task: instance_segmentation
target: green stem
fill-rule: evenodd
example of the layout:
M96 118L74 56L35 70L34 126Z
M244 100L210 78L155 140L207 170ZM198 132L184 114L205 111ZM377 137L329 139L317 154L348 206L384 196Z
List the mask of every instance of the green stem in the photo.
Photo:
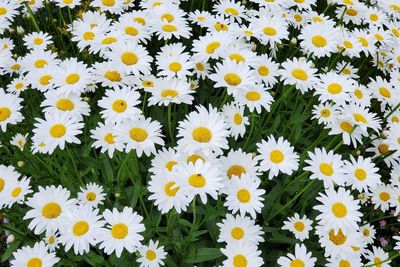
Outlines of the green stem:
M173 145L175 142L172 126L172 118L171 111L172 103L169 103L168 108L168 128L170 139Z
M35 28L39 33L40 31L40 29L33 13L32 10L27 2L24 3L26 8L33 23Z
M251 126L249 134L245 142L244 147L245 149L247 146L248 142L249 142L254 129L255 119L254 111L253 110L251 117L252 117L251 120Z
M388 262L400 256L400 253L398 253L394 255L385 260L378 263L371 264L367 265L363 265L363 267L368 267L379 266L377 265L381 266L382 263Z
M389 114L384 117L385 122L393 113L399 109L400 105L400 103L398 103L391 111Z

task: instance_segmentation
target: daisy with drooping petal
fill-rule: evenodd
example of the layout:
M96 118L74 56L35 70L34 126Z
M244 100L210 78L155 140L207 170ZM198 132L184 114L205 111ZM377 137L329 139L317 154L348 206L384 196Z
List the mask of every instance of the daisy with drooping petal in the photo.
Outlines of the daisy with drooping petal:
M294 254L290 253L285 257L285 256L280 257L277 262L281 267L292 267L296 266L313 267L315 264L317 260L314 256L313 258L311 252L307 252L307 247L303 244L296 244L295 247L295 252Z
M66 189L61 186L56 187L54 186L48 186L44 188L40 186L38 191L30 198L26 201L26 205L31 208L26 214L23 219L32 219L28 226L29 229L34 230L34 234L40 234L46 231L57 231L63 224L62 214L75 206L76 200L74 199L70 199L70 192Z
M100 243L99 248L104 250L104 251L108 256L114 252L119 259L124 249L133 254L141 246L140 241L143 240L143 236L139 233L145 232L145 228L143 222L143 217L134 212L132 208L128 207L124 207L123 211L119 212L115 207L112 211L107 209L103 212L103 216L107 224L105 227L100 229L96 237L97 241Z
M56 253L52 252L48 252L48 249L44 241L35 243L33 247L25 246L19 249L13 253L13 258L10 262L11 267L30 266L28 267L34 266L51 267L58 263L60 259L56 257Z
M164 246L159 246L159 241L154 242L153 240L150 240L148 246L142 245L138 250L141 256L136 261L140 263L140 267L156 267L164 265L164 261L167 254L164 250Z
M27 141L28 134L23 135L19 133L17 133L12 139L11 141L10 139L10 144L16 146L22 151L23 151Z
M227 130L227 126L221 115L217 110L217 109L210 106L208 111L204 106L197 106L197 111L193 111L187 115L185 120L179 122L177 137L181 137L177 142L179 147L180 147L186 152L190 153L200 149L206 154L210 154L214 152L218 154L222 154L222 149L227 149L228 147L227 137L229 133Z
M259 225L255 224L255 221L246 216L237 214L238 215L234 216L228 213L221 223L217 223L217 225L220 229L220 234L217 242L225 242L228 244L239 242L244 242L253 245L258 245L259 243L264 241L262 228Z
M344 176L343 162L341 156L341 155L336 154L332 151L326 152L325 148L317 148L312 152L308 151L309 160L305 160L305 162L308 166L304 167L304 170L312 172L311 173L310 179L317 179L323 181L325 188L331 188L334 184L339 185L344 185L345 181L343 176Z
M321 213L315 219L319 221L318 223L324 227L328 227L334 229L335 233L340 229L342 229L343 233L347 233L351 229L358 229L357 223L361 221L361 217L362 213L358 211L360 210L359 201L354 199L350 192L339 186L338 192L332 188L327 189L324 194L320 193L317 199L322 205L317 205L313 208Z
M276 176L281 172L290 175L298 169L299 163L299 158L298 154L294 152L294 147L287 141L283 137L279 137L276 141L272 135L268 137L267 141L263 140L257 144L259 155L254 158L258 161L261 161L259 169L261 171L269 171L269 180Z
M99 209L93 209L93 207L89 205L84 205L77 207L75 207L62 214L63 222L60 228L60 241L64 246L66 252L73 247L74 253L77 255L83 255L84 253L88 253L90 249L90 245L96 245L97 243L96 237L100 229L104 224L104 221L101 220L102 216L99 216Z
M103 186L95 184L96 183L89 183L84 186L86 187L80 187L80 192L78 192L77 200L79 201L80 205L89 205L94 208L98 208L98 205L102 205L106 195L104 192Z
M259 189L261 181L258 179L253 179L246 174L242 174L241 178L234 176L225 184L226 186L224 192L226 195L226 200L224 204L228 209L230 211L234 214L239 211L241 215L245 215L248 212L253 219L257 218L257 213L261 213L261 210L264 205L263 202L264 198L261 196L266 193L264 189Z
M288 221L284 221L284 226L281 228L292 232L295 236L295 238L301 241L305 241L304 240L309 238L309 233L312 229L312 224L313 222L304 215L304 216L300 217L298 213L295 213L293 217L288 217Z
M164 144L163 136L161 132L161 124L157 121L147 118L147 120L144 116L140 116L134 120L130 120L123 123L119 125L115 128L116 135L116 142L121 142L126 144L125 151L130 152L131 150L135 150L138 157L141 157L143 153L148 156L156 153L155 145L159 145L163 146Z

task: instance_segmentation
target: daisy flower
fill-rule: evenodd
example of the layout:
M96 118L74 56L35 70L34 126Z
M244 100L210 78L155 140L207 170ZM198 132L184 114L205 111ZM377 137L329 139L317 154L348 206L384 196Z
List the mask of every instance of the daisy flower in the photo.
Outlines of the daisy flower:
M323 181L325 188L332 188L334 184L340 185L344 185L345 181L343 175L344 175L343 162L341 156L336 154L332 151L326 152L325 148L317 148L312 152L308 151L309 160L305 160L305 162L308 166L304 167L304 170L312 172L311 173L310 179L317 179Z
M279 71L282 77L281 78L284 84L295 85L303 93L304 93L313 88L316 84L318 80L316 76L317 70L312 67L312 63L303 59L294 58L291 60L289 59L282 63L282 67Z
M184 150L182 151L191 153L200 149L206 154L210 154L214 152L218 154L222 154L222 149L228 149L228 144L227 137L229 133L227 129L227 126L221 114L217 112L217 109L210 106L208 111L204 106L197 106L197 111L193 111L187 115L185 120L179 122L177 137L181 138L177 142L179 147L180 147Z
M22 121L24 117L23 116L20 111L22 108L21 103L23 99L14 94L9 94L4 92L4 90L0 88L0 126L2 131L5 132L8 124L14 125Z
M193 165L192 161L187 164L179 164L173 169L173 174L176 178L176 184L175 188L179 187L179 191L182 190L189 200L190 203L198 194L203 203L206 204L207 202L207 195L210 195L213 199L217 199L220 190L223 186L222 182L223 180L222 174L217 166L213 165L214 164L208 162L204 162L201 160L197 160Z
M240 147L238 150L230 150L226 156L222 156L219 158L221 166L221 170L225 173L227 178L230 179L234 176L241 178L241 176L247 173L249 177L253 177L253 180L260 175L257 171L257 164L258 166L257 160L253 157L252 153L247 153L243 151Z
M88 116L90 112L90 108L89 104L85 101L78 95L71 93L66 93L60 94L55 91L49 91L44 94L45 100L41 103L41 107L43 107L43 113L53 113L58 112L63 113L67 113L73 117L76 117L80 119L84 116Z
M372 225L368 223L367 224L360 226L360 231L363 235L363 237L366 243L368 244L372 244L375 238L376 230L373 225Z
M19 133L18 133L10 140L10 144L16 146L22 151L23 151L27 141L26 140L28 136L28 134L23 135Z
M270 45L274 47L278 44L282 43L282 41L288 39L289 33L287 28L288 26L286 22L282 17L270 15L264 15L251 23L255 23L256 27L262 29L258 36L259 41L266 45Z
M107 152L108 156L111 158L113 158L114 153L116 150L121 152L123 151L125 147L124 143L120 140L118 141L116 137L116 133L114 124L104 124L100 122L99 123L95 129L90 130L91 136L91 137L94 141L92 145L92 147L96 148L100 148L100 152L103 153Z
M337 105L333 105L328 102L324 102L314 106L312 112L313 116L312 119L317 119L319 124L322 124L327 125L333 122L335 119L339 114L338 106Z
M195 93L190 88L190 84L185 80L174 78L171 79L164 79L160 80L160 84L151 91L152 95L148 100L149 106L159 104L157 105L162 105L167 106L171 103L179 104L183 103L191 105L194 98L191 94Z
M116 88L125 87L131 85L133 81L133 77L125 74L125 69L122 64L116 64L110 60L105 62L96 62L92 67L91 71L93 80L97 83L101 83L102 87L111 87Z
M294 152L294 148L286 139L285 141L283 137L279 137L276 141L273 135L268 137L267 141L263 140L257 144L259 155L254 158L258 161L261 161L259 169L261 171L269 171L269 175L268 178L271 179L276 176L281 172L290 175L299 168L299 158L298 154Z
M368 261L367 265L379 265L382 267L390 267L390 263L391 261L389 258L389 254L382 249L382 248L374 246L372 246L372 250L368 251L366 257L366 258Z
M368 192L370 188L374 188L381 183L380 176L378 172L380 170L376 166L372 161L371 158L364 158L360 156L356 159L352 156L350 156L350 161L344 161L344 170L346 178L346 184L350 185L354 189L358 190L360 192Z
M82 255L90 251L90 245L94 246L97 242L96 239L99 232L104 223L105 222L101 220L102 216L99 216L99 209L94 209L89 205L83 205L78 207L75 207L65 212L62 216L63 220L63 224L60 228L60 243L62 243L65 248L65 251L69 251L73 247L75 255Z
M236 242L234 243L228 243L226 247L221 249L221 252L228 258L223 262L223 266L246 266L259 267L263 266L264 262L261 256L261 251L255 245L251 245L244 242Z
M144 232L145 228L143 222L143 217L134 212L132 208L128 207L124 207L123 211L119 212L115 207L112 211L107 209L103 212L103 216L107 224L104 228L100 228L96 238L99 243L99 248L104 250L104 251L108 256L114 252L119 259L124 249L133 254L141 246L140 241L142 241L143 237L140 233Z
M238 94L234 95L235 100L239 105L246 106L250 112L256 112L260 114L263 108L269 112L272 104L274 100L272 96L266 89L264 85L260 83L261 84L254 84L245 90L241 90Z
M36 235L40 234L46 231L57 231L63 224L63 220L62 215L67 211L75 206L76 200L74 199L70 199L70 192L61 186L56 187L52 185L44 188L40 186L35 194L24 203L31 208L26 214L25 213L24 220L33 219L28 226L29 229L33 230Z
M10 262L11 267L28 266L37 266L50 267L56 265L60 259L56 257L56 253L52 252L48 252L48 249L44 241L39 242L35 243L33 247L25 246L17 250L13 254L13 258Z
M244 242L251 245L257 245L264 241L262 228L258 225L254 223L256 222L248 217L242 215L238 215L234 216L228 213L227 212L226 218L222 219L222 223L217 223L217 225L220 229L220 233L217 242L225 242L228 244L236 243L240 242Z
M289 220L285 221L284 220L284 225L281 229L287 230L291 232L295 235L295 238L301 241L305 241L304 240L309 238L309 233L312 229L312 225L313 221L309 219L304 215L305 216L300 217L298 213L295 213L293 217L288 217L287 219Z
M264 54L257 57L257 60L253 63L249 65L255 70L253 73L260 82L260 80L268 87L270 87L274 85L278 82L277 78L279 65L274 61L267 55Z
M24 43L24 44L29 50L40 49L46 50L47 46L48 46L54 42L51 41L51 37L48 33L44 33L40 31L41 32L36 32L29 34L25 35L23 39Z
M227 104L222 108L222 112L225 118L225 122L226 122L229 128L231 136L233 136L236 141L239 137L244 137L246 130L246 126L250 124L249 121L248 117L244 116L244 106L239 105L234 102Z
M54 83L57 88L58 86L57 92L62 93L68 93L72 92L76 94L83 92L86 87L91 81L91 75L87 66L87 65L79 61L75 58L69 58L60 63L58 67L54 70Z
M319 100L323 103L328 101L332 101L336 104L343 104L350 99L349 93L353 85L353 81L347 77L343 75L336 74L335 72L328 72L328 73L320 75L320 80L315 87L316 92L314 93L319 96Z
M325 23L313 23L303 27L300 35L298 36L299 40L302 40L300 44L301 48L308 54L312 54L314 56L318 58L328 56L333 53L337 52L338 41L340 36L339 32L333 25Z
M104 192L103 186L95 184L96 183L89 183L84 186L86 187L80 187L80 192L78 192L77 200L79 201L80 205L89 205L94 208L98 208L98 205L102 205L106 195Z
M211 58L216 59L222 56L225 49L227 49L228 45L233 39L230 33L222 32L215 32L211 33L207 33L205 36L201 36L198 40L193 40L193 48L192 50L194 54L193 57L196 60L202 61L206 61Z
M252 218L255 219L257 215L257 213L261 213L261 210L264 205L263 203L264 199L261 195L265 194L265 189L259 189L261 181L258 179L253 179L246 174L242 174L241 178L234 176L226 183L226 187L224 190L226 195L226 200L224 204L228 209L230 211L234 214L239 211L241 215L246 215L244 214L249 213Z
M139 248L138 251L140 255L140 257L136 261L140 263L140 267L157 267L163 265L167 254L164 250L164 246L159 246L159 241L154 242L153 240L150 240L148 246L144 245Z
M361 221L360 216L361 218L362 213L358 211L360 210L359 201L354 199L350 192L339 186L338 192L332 188L326 190L325 193L319 193L317 199L322 205L317 205L313 208L321 213L315 218L319 224L325 227L329 227L334 229L335 234L341 227L343 233L347 233L350 229L354 229L358 228L357 223Z
M70 143L81 144L80 140L76 136L82 133L82 129L84 126L84 124L80 122L78 118L72 116L68 113L55 112L53 113L45 113L45 119L36 118L36 122L33 130L34 136L31 138L34 140L39 140L46 144L46 153L52 154L54 150L58 147L62 150L64 149L66 143Z
M315 264L317 260L314 256L313 258L311 252L307 252L307 247L303 244L296 244L295 247L295 252L294 254L290 253L286 256L282 256L278 259L277 263L282 267L292 267L296 266L313 267Z
M376 186L377 187L371 188L371 193L368 195L370 195L372 204L374 204L374 208L376 209L380 209L384 212L388 210L389 210L390 202L393 197L394 197L394 193L393 186L381 183Z
M234 61L226 60L221 63L217 63L215 68L215 72L208 77L216 83L214 87L223 87L227 88L227 92L231 95L235 95L242 90L246 90L254 84L253 73L247 64L241 62L237 63Z
M46 244L48 248L49 252L53 252L57 250L58 249L60 245L59 240L59 235L57 232L53 231L46 231L44 239L44 241Z
M112 124L114 123L119 124L126 121L136 117L141 114L141 110L135 106L140 105L140 94L135 90L127 86L123 86L125 87L119 88L109 89L105 91L105 96L96 103L103 109L100 113L106 124Z
M128 154L132 149L136 151L138 157L141 157L143 153L147 156L149 156L156 153L155 145L159 145L163 146L164 144L163 136L161 132L161 124L157 121L147 118L147 120L144 116L140 116L133 120L128 120L121 124L116 126L115 130L116 136L116 142L121 142L126 144L125 150Z

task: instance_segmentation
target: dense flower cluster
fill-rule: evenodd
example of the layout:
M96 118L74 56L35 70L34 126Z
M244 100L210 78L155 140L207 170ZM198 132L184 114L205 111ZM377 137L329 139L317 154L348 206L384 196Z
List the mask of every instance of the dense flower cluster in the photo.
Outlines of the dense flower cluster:
M388 265L398 254L389 252L376 239L376 228L370 215L399 217L400 207L400 0L335 0L327 1L305 0L196 1L162 0L90 0L0 0L0 112L0 127L4 149L17 151L28 158L58 160L64 155L73 159L71 151L78 147L96 162L98 153L120 188L133 185L133 192L115 190L101 183L91 166L87 171L78 170L72 159L80 190L61 179L31 176L21 163L16 170L6 159L0 161L0 202L6 216L14 209L23 209L23 218L37 242L14 251L10 262L12 266L52 266L62 261L69 251L81 256L95 251L105 257L135 255L139 266L159 266L176 260L171 243L184 238L168 227L172 217L183 221L192 244L204 239L207 245L218 249L204 261L215 260L216 265L241 267L274 264L286 267L337 266ZM292 119L307 121L315 138L297 146L297 133L286 135L280 129L291 126L280 121L284 99L289 99L297 109L299 100L307 105ZM268 252L261 245L269 241L265 234L273 231L280 238L290 238L290 254L284 249L277 254L275 263L267 263ZM64 28L52 30L38 22L40 16L52 17L56 10ZM269 203L273 194L288 192L303 182L288 203ZM191 236L203 224L211 224L218 233L216 238L204 237L207 231ZM155 233L163 215L167 221L165 233L172 241ZM315 193L315 199L295 209L291 204L302 203L302 195ZM121 180L127 160L133 160L126 182ZM284 213L279 225L268 224L268 220ZM23 20L30 25L16 30L13 24ZM128 194L128 201L120 204L116 199L122 194ZM400 249L400 236L393 236L395 245L393 251ZM310 237L319 242L310 249L306 242ZM221 210L224 216L212 215L210 209ZM50 174L57 176L58 170L49 169ZM196 216L204 216L204 221L196 222ZM273 183L280 185L273 190L268 185ZM157 211L148 215L152 205ZM144 184L144 192L135 190Z

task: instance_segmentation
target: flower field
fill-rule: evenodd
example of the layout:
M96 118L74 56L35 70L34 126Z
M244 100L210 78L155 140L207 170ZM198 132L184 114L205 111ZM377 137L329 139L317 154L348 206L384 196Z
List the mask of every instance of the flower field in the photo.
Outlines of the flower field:
M223 266L246 267L270 266L295 267L377 267L400 266L400 0L33 0L0 0L0 266L33 267L64 266Z

